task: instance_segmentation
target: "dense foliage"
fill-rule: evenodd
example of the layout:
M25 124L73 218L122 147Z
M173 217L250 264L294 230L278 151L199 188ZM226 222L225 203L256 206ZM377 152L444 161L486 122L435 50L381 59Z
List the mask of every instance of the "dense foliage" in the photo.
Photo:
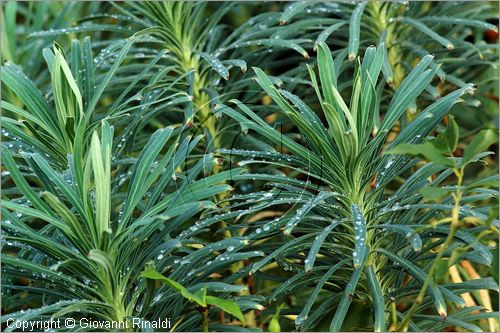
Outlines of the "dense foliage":
M16 323L73 318L78 325L54 330L117 331L108 327L82 327L80 319L125 323L126 331L146 331L149 324L168 317L172 325L156 331L498 331L498 75L498 4L487 2L324 2L308 1L271 3L130 1L122 2L7 2L1 6L2 46L2 180L2 330L17 331Z

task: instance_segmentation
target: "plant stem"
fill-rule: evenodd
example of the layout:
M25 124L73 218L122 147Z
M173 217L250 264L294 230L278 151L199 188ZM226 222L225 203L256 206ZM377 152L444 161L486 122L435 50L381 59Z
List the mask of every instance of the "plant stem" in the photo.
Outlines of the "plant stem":
M203 332L208 332L208 307L202 308L202 312L201 310L202 316L202 326Z
M400 62L402 51L397 30L402 28L400 27L396 27L390 20L399 16L399 15L391 4L389 5L381 1L370 1L371 9L375 24L375 27L380 35L385 31L386 35L384 40L387 50L387 57L393 73L392 81L389 84L395 92L404 78L404 69Z
M432 282L433 276L444 255L446 248L450 245L459 226L460 222L459 216L460 208L460 203L462 195L461 184L462 186L464 167L454 170L455 174L458 178L457 189L453 195L454 201L454 206L452 212L450 230L446 239L441 248L430 269L419 293L416 299L398 328L398 331L406 332L408 330L409 322L414 313L415 313L422 302L428 287ZM445 319L446 314L446 309L443 309L444 312L439 314Z
M393 300L391 303L391 315L392 323L389 329L390 332L395 332L397 328L398 319L397 316L396 302Z

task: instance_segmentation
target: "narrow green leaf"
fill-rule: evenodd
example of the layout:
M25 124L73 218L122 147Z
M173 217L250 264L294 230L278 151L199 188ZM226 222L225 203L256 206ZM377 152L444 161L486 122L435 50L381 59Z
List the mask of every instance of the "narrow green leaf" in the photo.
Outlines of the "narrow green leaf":
M243 325L245 324L245 319L241 310L237 303L233 301L224 299L218 297L212 296L206 296L206 303L209 304L214 305L218 307L222 310L234 316L240 320Z
M318 66L323 95L325 97L326 101L335 106L335 100L331 92L331 87L337 87L337 77L333 60L330 50L327 45L323 42L319 42L317 46L318 48L318 58L317 62Z
M480 20L454 17L450 16L426 16L419 19L422 21L427 22L431 22L441 24L453 24L461 26L470 26L479 28L487 30L492 30L498 32L498 28L496 25Z
M490 129L486 129L479 132L465 149L462 158L461 165L464 166L471 162L471 161L478 153L482 152L496 142L498 142L498 135L497 131Z
M355 247L353 253L353 263L355 270L363 266L366 258L367 249L366 242L366 222L360 208L357 204L352 204L351 207L352 219L354 231L354 241Z
M379 226L376 226L382 228L385 230L391 230L401 234L405 236L410 242L415 252L420 252L422 247L422 242L421 238L417 232L409 226L396 224L383 224Z
M386 256L397 264L397 265L406 269L408 273L412 275L420 284L424 283L426 277L426 273L422 270L414 265L411 261L387 250L381 248L377 250L377 251ZM426 291L432 296L436 309L441 316L446 317L447 313L447 307L442 294L438 285L437 286L433 280Z
M111 232L110 225L111 201L111 151L113 131L107 122L103 121L101 134L102 144L96 131L93 134L90 150L91 161L94 177L96 205L95 211L97 225L98 237L100 237L103 232Z
M20 67L9 62L2 67L2 83L5 83L16 95L23 103L29 111L41 121L45 121L47 125L54 129L54 131L62 131L56 121L55 114L51 110L47 102L31 80L22 72Z
M305 261L305 271L310 272L314 266L317 254L318 254L326 238L331 232L334 228L342 223L341 221L334 221L317 235L312 245L308 255Z
M230 79L229 78L229 72L228 70L220 60L213 56L207 53L201 52L200 51L200 56L210 65L213 70L217 72L220 76L226 80Z
M97 88L97 89L92 96L92 98L88 104L86 110L87 113L91 113L93 111L105 89L114 75L125 58L130 48L135 41L135 38L130 38L125 44L121 50L116 57L111 68L106 74ZM87 73L91 68L86 68Z
M284 235L289 235L292 231L295 226L315 207L323 203L326 198L332 196L332 192L319 192L318 195L310 199L305 205L298 209L296 213L287 223L284 230Z
M46 31L40 31L31 33L28 37L31 38L48 37L52 37L66 34L75 33L93 32L100 31L120 32L125 33L130 33L131 31L130 29L116 24L89 24L87 25L83 25L75 27L64 28L58 29L54 29Z
M19 190L27 199L31 201L32 205L38 210L51 216L55 217L54 213L50 209L39 197L34 191L29 184L24 178L18 168L12 156L6 147L2 144L2 162L6 167Z
M330 324L329 331L334 332L339 332L341 328L350 305L352 301L353 295L357 285L362 272L362 268L358 268L353 272L349 281L346 286L341 299L334 316Z
M96 249L91 249L88 255L88 258L97 263L102 267L104 268L106 272L112 276L115 274L115 266L113 261L108 254L100 250Z
M294 40L274 39L259 39L255 40L247 41L239 43L233 45L232 48L236 48L250 46L262 46L277 47L281 47L291 49L297 52L307 59L309 58L308 52Z
M418 20L408 17L402 17L398 19L403 23L407 23L409 24L418 30L427 35L436 41L444 46L449 50L453 50L455 48L454 47L453 43L425 25L425 24Z
M367 278L375 313L374 318L374 332L386 332L385 315L385 305L384 296L378 279L373 265L370 264L365 267L365 271Z
M316 51L320 42L325 42L330 35L341 27L347 23L345 22L340 22L335 24L334 24L329 27L321 32L319 36L317 37L314 48L314 51Z
M279 21L280 25L284 25L285 24L294 16L298 13L302 11L309 6L315 4L307 1L296 1L298 2L293 2L289 4L285 11L281 14Z
M429 161L442 166L453 167L453 161L443 155L443 151L439 150L435 145L428 141L423 144L401 144L393 148L385 153L392 154L405 154L415 156L420 156Z
M42 195L53 209L57 213L61 216L66 223L70 226L75 237L77 239L83 243L82 245L88 249L91 247L91 243L86 233L83 229L80 223L69 209L53 194L49 192L43 192Z
M92 100L94 95L95 86L94 77L94 59L92 54L92 50L90 41L90 37L85 37L83 41L83 69L84 73L83 80L85 86L84 93L86 109L87 110L89 104Z
M134 171L131 178L131 182L128 189L127 195L127 199L124 205L123 210L122 223L127 223L131 216L133 211L144 195L149 188L145 186L146 180L153 163L173 132L173 127L168 127L156 131L151 137L141 153L135 164ZM173 152L172 150L167 156L170 157ZM158 171L162 171L161 167Z
M450 194L453 190L452 188L444 188L432 186L427 186L429 187L424 187L419 190L419 192L423 195L424 199L429 200L433 200L437 202L439 202L441 199Z
M368 2L364 1L359 3L356 7L352 13L350 20L349 31L349 40L348 57L350 61L354 61L356 57L358 51L360 40L360 31L361 17L366 6Z
M382 65L382 69L381 69L386 81L389 86L392 86L393 80L393 73L391 65L389 61L388 50L387 51L386 40L387 30L384 30L381 35L379 42L379 46L383 44L386 49L384 53L384 56Z
M227 60L223 60L222 62L223 64L228 66L229 69L229 66L235 66L239 67L242 72L245 73L247 70L247 65L246 61L239 59L231 59Z
M328 281L333 274L347 262L347 260L343 260L332 267L325 273L317 283L314 289L308 298L305 304L302 309L301 313L296 317L295 322L296 326L301 327L304 322L307 318L310 311L319 293L322 289L324 284Z
M188 290L181 285L175 281L171 279L164 276L158 272L153 269L149 268L140 273L140 277L156 280L160 280L167 285L180 292L182 296L190 302L192 302L200 306L206 307L206 302L202 296L197 293L194 294L189 292Z

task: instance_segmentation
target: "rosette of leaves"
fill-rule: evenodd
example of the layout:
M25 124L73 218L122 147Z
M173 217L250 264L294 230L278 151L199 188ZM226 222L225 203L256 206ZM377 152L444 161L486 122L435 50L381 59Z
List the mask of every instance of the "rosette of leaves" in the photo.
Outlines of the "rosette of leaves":
M98 30L101 23L104 28L113 25L122 29L113 31L109 47L130 36L131 32L135 32L135 36L144 43L130 50L136 57L137 67L145 59L150 59L161 51L167 51L160 63L163 67L161 78L154 84L159 87L170 86L172 92L186 91L194 100L180 107L172 107L169 112L155 115L153 123L195 123L195 131L207 134L205 147L212 151L219 146L219 141L223 140L216 116L222 114L213 112L222 102L232 97L240 97L245 96L245 100L257 99L258 95L251 88L253 83L249 76L245 74L247 66L254 64L265 64L270 68L291 68L310 56L302 45L306 43L313 45L309 36L310 25L325 25L337 23L337 19L321 17L304 20L295 25L284 26L279 24L281 13L265 10L248 19L236 27L228 23L232 15L254 8L246 5L227 2L213 6L206 2L128 2L121 4L110 3L107 12L89 16L79 21L78 28L83 32ZM47 36L68 33L60 30L38 32L35 36ZM280 84L288 78L272 78ZM107 47L101 52L106 55Z
M438 2L408 2L400 1L390 2L366 1L355 4L341 3L329 3L301 1L287 5L280 18L281 24L295 24L302 20L307 20L312 15L323 17L334 17L338 19L337 23L326 27L314 26L310 30L320 31L314 43L325 42L333 48L343 50L337 57L353 61L358 53L370 45L377 45L383 42L387 49L382 71L387 82L397 88L415 60L429 54L435 55L436 61L444 65L436 73L441 80L447 80L449 84L461 87L471 78L477 78L477 74L489 69L496 63L497 48L481 35L485 31L498 32L498 18L494 6L488 3Z
M17 105L4 101L2 157L2 251L3 311L10 314L2 319L28 320L86 316L100 320L121 321L136 317L146 320L171 317L179 318L188 313L190 319L176 324L188 330L199 329L202 319L196 308L175 290L157 287L139 276L146 266L153 268L184 286L190 293L202 288L223 298L242 288L214 279L206 279L216 269L202 261L210 254L216 256L227 250L234 251L246 241L242 238L214 244L198 239L180 237L181 231L189 227L203 211L216 208L212 198L231 189L225 183L231 174L225 171L212 176L205 175L218 161L212 154L192 158L192 152L203 136L190 137L184 134L185 127L171 126L157 130L150 136L143 132L131 142L133 150L123 153L123 135L140 120L140 112L128 118L128 126L124 129L119 115L128 110L175 101L179 97L156 95L136 105L124 95L105 111L97 110L107 85L113 78L128 49L122 49L110 72L93 81L93 58L89 55L90 45L87 38L80 49L80 43L74 42L69 64L62 50L56 46L44 52L52 79L52 89L46 98L16 65L10 63L2 68L3 82L14 91L23 105ZM260 306L255 298L241 297L235 305L245 311ZM217 301L219 308L224 308L224 300ZM123 133L118 136L112 123ZM132 81L129 91L133 92L136 86Z
M402 118L401 127L412 118L417 110L421 110L440 97L445 95L457 87L464 87L469 82L475 82L477 86L475 97L467 100L463 107L468 111L456 114L460 126L472 131L478 131L482 125L492 121L496 115L497 99L495 91L498 84L498 50L496 39L488 37L488 33L498 36L498 18L497 9L494 4L485 2L408 2L401 1L389 2L372 1L355 3L327 3L302 1L289 4L285 8L280 19L284 26L298 24L303 20L309 20L311 16L337 19L336 23L328 25L310 25L309 34L316 48L318 42L325 42L331 47L337 73L342 79L338 87L339 92L352 87L352 60L361 52L371 45L378 45L383 42L387 48L382 68L382 72L387 84L382 81L375 87L382 101L390 101L393 94L412 67L423 57L430 54L435 57L430 66L437 68L436 77L418 100L409 105L407 117ZM479 107L488 112L476 112ZM308 44L302 45L307 49Z
M269 273L284 273L267 297L272 304L288 296L288 310L282 312L296 315L295 324L301 330L376 330L400 329L401 322L407 315L405 305L414 302L423 285L424 293L416 313L411 314L406 329L436 331L450 325L476 330L481 329L469 321L496 315L485 312L472 316L460 294L480 289L498 290L498 284L489 278L452 284L429 269L435 260L445 260L445 268L465 259L483 265L491 265L492 251L483 241L484 234L498 232L498 219L488 219L488 208L481 203L498 195L497 190L481 188L481 181L452 186L455 171L490 154L482 152L495 140L495 130L482 135L491 138L478 145L482 138L475 140L462 159L453 157L458 138L458 129L452 120L447 131L442 131L441 121L464 94L474 92L472 83L454 91L428 106L394 137L387 136L414 100L427 88L439 68L432 66L432 55L424 56L398 87L386 110L379 127L375 128L377 112L381 102L375 89L385 56L385 45L367 48L362 61L357 58L349 104L338 90L339 83L331 53L322 41L318 45L317 73L309 66L310 81L321 107L317 112L324 117L325 121L297 96L283 89L278 89L262 70L255 68L258 83L287 118L296 126L298 134L285 135L263 120L246 105L236 100L232 101L239 111L226 105L220 110L260 137L266 150L229 149L221 151L234 157L241 156L240 165L274 166L275 172L244 174L232 177L233 181L264 181L272 189L267 192L256 192L229 198L226 215L205 220L202 224L210 225L217 220L230 221L236 217L240 222L231 226L253 240L252 249L264 251L267 257L248 265L246 271L264 280L271 277ZM455 204L459 206L456 219L471 217L492 223L459 228L443 249L442 245L450 232L449 216ZM242 217L262 211L286 211L272 220L265 213L242 224ZM437 202L429 202L428 188L436 188L442 195ZM452 193L457 186L464 193L456 204ZM429 163L403 155L395 154L410 152L426 159ZM371 317L355 315L360 311L372 313ZM433 140L436 129L443 133ZM395 191L390 184L398 184Z
M11 318L22 320L71 316L90 316L97 319L122 321L130 317L139 317L145 320L173 316L178 318L190 311L180 294L172 290L159 289L139 277L141 272L149 264L186 286L187 290L206 289L227 294L242 289L222 282L211 283L202 278L209 267L198 258L209 251L216 252L227 248L231 241L233 249L243 243L244 239L232 239L220 244L208 244L195 239L183 239L176 236L192 218L204 210L216 208L210 199L230 188L223 183L228 176L227 171L196 181L199 173L210 164L215 163L215 158L207 156L183 171L178 169L201 136L193 140L186 139L176 143L179 130L170 127L156 131L137 157L112 161L113 140L113 127L104 121L94 132L89 149L82 164L74 163L67 171L69 178L52 168L46 158L38 153L22 153L23 158L34 170L28 173L21 171L6 147L2 147L2 161L16 188L6 192L2 201L3 259L2 272L8 289L7 296L19 290L23 293L10 298L6 310ZM193 329L200 326L200 318L194 313L189 322L181 324ZM23 299L27 295L30 301L27 305ZM82 182L78 180L78 174L83 175Z
M107 62L109 66L103 66L103 61L100 56L94 58L90 38L86 37L83 41L73 40L69 57L57 43L51 48L45 48L42 53L50 76L50 87L37 87L20 66L9 61L2 66L2 84L12 92L3 97L1 104L3 110L2 119L2 135L7 146L15 156L25 152L37 152L48 158L51 164L59 168L66 168L68 159L81 160L90 142L90 136L101 120L106 119L119 129L120 135L114 138L116 142L115 158L121 157L132 149L136 133L143 133L144 118L149 119L168 106L185 103L190 100L186 93L166 94L168 87L157 89L144 88L142 81L154 84L155 78L150 75L158 58L152 60L149 66L138 76L129 79L127 56L136 39L129 39L126 43L115 48L115 57ZM116 86L121 86L121 93L115 95ZM144 138L140 137L140 146L144 145ZM109 96L114 96L111 104ZM119 78L125 76L124 81Z
M302 1L285 5L281 11L276 11L280 6L262 6L261 13L253 5L226 3L215 6L202 2L131 2L120 4L110 3L98 8L100 12L82 18L72 27L32 33L31 39L53 38L58 35L81 33L107 37L99 44L104 47L101 53L103 59L112 56L114 48L133 32L140 32L142 43L131 50L137 64L131 70L135 76L146 66L142 61L152 59L162 50L168 50L161 62L164 70L158 85L170 85L173 92L186 91L195 98L191 104L168 108L173 112L164 112L149 118L162 123L183 122L191 123L196 117L196 130L209 133L206 141L211 151L222 139L213 112L221 102L233 97L255 102L256 94L245 87L251 87L247 76L241 74L247 66L264 64L276 74L294 67L306 58L319 41L326 41L333 51L338 75L346 72L346 78L339 87L339 92L351 86L351 66L345 59L354 59L358 51L385 41L387 50L382 71L387 81L397 88L405 74L425 54L435 54L437 61L431 65L444 64L437 72L438 80L426 88L428 99L434 100L457 86L461 87L491 70L496 64L497 53L495 45L484 42L482 31L496 31L496 9L490 4L447 2L438 3L422 2L362 2L358 4ZM491 98L482 94L490 89L490 77L479 83L479 99L467 102L474 108ZM248 11L258 11L236 28L227 22L235 15L243 16ZM298 80L284 74L282 81L295 86ZM429 103L413 102L409 109L414 110ZM380 93L385 89L382 82L377 88ZM304 78L307 73L303 70L299 77ZM272 78L278 83L280 79Z
M30 77L36 77L36 84L46 83L48 76L43 57L40 56L43 49L50 46L54 40L55 36L49 36L42 38L31 38L30 35L41 30L47 30L70 29L71 22L90 13L98 12L102 2L96 2L79 3L73 2L64 2L42 3L38 4L26 2L4 1L0 9L0 22L2 29L2 44L1 51L3 61L9 61L14 63L26 65L25 72ZM72 41L68 38L67 42Z

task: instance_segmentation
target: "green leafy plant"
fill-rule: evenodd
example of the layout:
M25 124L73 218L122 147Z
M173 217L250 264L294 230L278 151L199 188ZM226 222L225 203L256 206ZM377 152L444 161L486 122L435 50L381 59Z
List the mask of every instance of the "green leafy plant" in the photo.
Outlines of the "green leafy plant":
M181 295L189 301L197 305L202 313L203 319L202 326L204 332L208 332L208 307L211 305L215 306L228 313L235 316L243 323L246 321L237 303L217 297L206 295L207 290L206 288L202 288L194 294L190 292L185 288L176 282L162 275L154 270L149 269L141 273L141 276L150 279L159 280L181 293Z
M100 136L94 131L89 152L83 165L76 163L70 174L70 181L54 170L40 154L25 154L25 159L37 166L35 174L40 180L38 187L42 192L43 201L18 170L14 160L7 150L3 149L3 160L12 178L21 191L12 201L2 201L3 225L5 245L20 249L15 256L4 255L3 260L4 274L15 281L19 278L35 279L34 287L18 285L16 289L27 290L34 299L46 295L45 306L26 312L22 311L10 315L18 319L28 320L37 316L62 316L75 312L92 314L102 319L123 321L128 316L144 317L149 312L146 285L136 280L146 262L153 259L159 263L171 252L182 247L182 243L169 237L170 232L204 208L214 207L208 198L227 189L227 185L216 185L226 177L224 173L197 183L188 177L176 183L172 178L178 164L184 161L186 151L194 148L185 141L180 146L180 151L176 151L174 146L167 151L164 156L157 156L174 131L173 127L155 132L142 152L131 172L126 169L115 176L117 162L112 164L111 157L113 130L107 123L102 123ZM22 221L33 218L47 223L40 234ZM82 185L75 181L77 172L84 175ZM124 193L115 191L128 182L128 190ZM151 191L147 204L141 203L147 191ZM163 193L168 186L174 186L175 191ZM162 227L166 221L171 221L168 228ZM138 209L142 212L139 216L133 214ZM131 283L138 287L132 290ZM204 163L212 162L208 158Z
M123 321L130 317L147 318L159 296L138 279L141 271L151 259L162 268L164 262L174 260L173 252L187 250L182 243L169 235L179 233L179 228L203 210L216 208L211 199L217 194L226 192L230 187L222 183L229 177L228 171L197 181L197 175L217 163L213 156L206 156L192 164L189 156L202 136L181 138L182 128L167 127L154 132L143 147L131 157L121 158L115 153L124 144L122 139L115 140L114 129L106 119L90 124L94 116L94 106L113 72L108 74L84 109L81 90L61 52L56 48L53 53L46 53L51 70L55 110L51 108L31 82L13 64L5 67L5 83L11 86L25 104L28 112L4 101L2 105L19 117L26 117L24 124L3 116L3 121L11 123L4 135L14 141L2 147L2 161L6 169L3 179L8 178L15 186L12 191L3 192L2 207L3 247L9 249L2 259L4 281L11 285L11 289L27 293L34 308L24 312L22 299L8 302L10 310L21 310L10 314L10 318L26 320L74 315L91 315L103 320ZM175 277L184 273L184 283L187 276L182 268L173 272ZM28 134L19 126L30 125ZM34 282L28 285L23 284L25 278ZM229 288L223 282L218 288ZM39 126L43 131L33 130Z
M236 28L225 25L223 20L238 7L232 2L213 7L207 3L157 2L129 2L122 4L110 4L120 15L99 15L88 17L79 27L81 32L114 26L109 21L120 22L114 24L116 36L111 44L103 50L104 55L113 49L115 43L119 43L129 36L130 30L135 32L134 36L145 43L132 51L141 63L141 59L147 59L164 50L163 75L155 82L155 86L163 87L169 86L171 92L187 92L193 100L167 114L157 115L155 120L161 123L174 121L194 125L197 132L206 133L205 149L212 151L220 147L225 138L221 134L223 128L216 116L221 114L215 111L221 102L231 96L244 95L251 99L254 94L249 88L252 82L245 74L248 63L269 63L270 67L278 65L282 60L280 50L290 50L299 56L299 60L310 57L308 53L300 44L304 41L299 38L301 32L307 31L310 21L305 21L293 27L282 27L278 24L281 13L264 13L255 17ZM39 36L63 35L74 32L65 29L41 32ZM313 22L328 24L336 20L322 18ZM130 29L117 29L124 24L130 25ZM283 82L277 77L275 82ZM275 52L268 52L271 47Z
M21 321L82 318L103 322L121 322L125 331L143 330L156 319L172 319L171 331L498 331L498 157L493 153L498 147L498 25L497 4L484 2L320 2L312 1L253 3L235 2L23 2L6 1L0 7L2 35L1 166L2 330L16 331L10 320ZM76 330L114 329L76 326ZM137 320L147 326L132 326Z
M490 132L480 135L464 154L463 163L442 155L454 152L458 136L456 124L452 122L447 132L435 140L417 145L428 137L461 96L474 90L472 84L453 92L428 107L401 131L393 140L386 144L388 133L412 102L432 80L437 69L428 69L432 56L424 57L403 82L394 95L379 129L375 132L373 116L379 102L375 87L384 60L384 46L369 48L357 66L349 107L337 90L337 78L332 57L326 45L320 42L318 46L319 83L313 69L309 67L311 82L321 106L326 124L298 97L285 90L277 89L261 70L255 69L259 84L297 128L306 145L294 141L263 121L240 101L233 101L243 114L225 106L222 111L255 132L270 143L288 151L286 155L273 150L259 152L236 149L223 152L246 157L239 165L272 164L290 170L290 175L257 174L241 175L239 179L259 179L268 181L273 188L270 192L245 195L229 208L239 209L227 215L250 214L265 208L292 204L292 208L274 221L263 220L256 225L249 225L249 238L266 241L266 257L250 266L250 273L259 271L274 261L286 270L295 272L270 294L270 301L295 293L308 284L316 285L304 303L298 301L299 311L294 323L301 329L324 330L321 319L332 313L329 330L364 328L385 331L389 325L386 318L391 303L420 292L418 302L419 320L406 318L403 327L419 330L437 330L446 326L446 320L453 320L466 310L448 313L451 308L464 306L464 302L456 291L461 286L434 281L435 264L429 271L428 264L440 261L445 255L452 263L466 257L486 265L491 264L491 252L475 238L484 228L458 230L458 217L475 216L486 220L485 215L468 204L486 197L472 193L467 196L460 191L436 204L425 202L419 190L426 186L437 186L448 179L454 171L459 178L457 188L462 186L461 167L486 155L474 146L486 136L495 137ZM353 301L365 311L373 310L373 320L360 327L345 319ZM418 168L418 160L410 160L404 156L383 154L385 150L390 153L410 153L427 157L432 162ZM447 215L451 209L454 215L451 225L436 227L429 223L431 219ZM497 288L496 282L486 279L475 284L476 288ZM423 311L433 306L439 317L424 315ZM406 313L394 310L394 326ZM389 194L383 190L398 181L398 189ZM473 327L460 317L460 327ZM494 140L485 140L482 148L491 145ZM404 280L407 274L413 278L409 283ZM308 181L296 179L302 173ZM492 191L484 196L497 195ZM414 175L407 174L413 168ZM426 180L435 174L432 181Z
M0 11L0 20L2 27L2 60L20 64L22 63L27 65L25 69L30 77L47 72L45 71L43 58L40 54L44 48L50 46L55 38L49 36L43 39L30 38L30 34L38 32L43 29L70 29L69 25L72 20L76 20L80 17L84 16L88 13L96 12L102 4L98 2L78 3L69 3L59 2L51 4L43 4L37 5L33 3L25 2L7 1L2 4ZM39 75L37 78L40 82L46 79L48 75ZM17 24L21 20L23 24Z
M381 101L388 100L399 86L411 68L424 56L431 54L435 57L430 66L436 68L436 78L426 88L421 98L414 101L408 109L407 116L400 119L402 125L411 120L416 112L425 108L430 101L434 101L458 87L464 87L469 81L479 85L474 98L470 98L461 108L464 112L455 113L460 126L468 126L469 130L473 130L493 120L496 114L496 104L491 102L491 92L498 84L498 76L492 77L491 73L498 71L497 64L498 51L495 42L482 35L487 33L498 34L496 6L491 3L473 2L385 2L379 1L361 2L356 4L311 2L302 1L288 5L282 15L282 23L291 26L305 20L309 20L311 15L333 17L337 18L337 23L325 26L321 24L311 26L311 37L316 48L318 42L327 42L333 52L336 71L342 83L338 88L340 92L352 86L352 74L351 70L355 56L370 46L384 43L386 50L382 67L382 73L387 84L380 82L376 88Z

